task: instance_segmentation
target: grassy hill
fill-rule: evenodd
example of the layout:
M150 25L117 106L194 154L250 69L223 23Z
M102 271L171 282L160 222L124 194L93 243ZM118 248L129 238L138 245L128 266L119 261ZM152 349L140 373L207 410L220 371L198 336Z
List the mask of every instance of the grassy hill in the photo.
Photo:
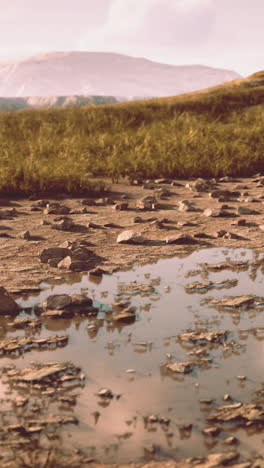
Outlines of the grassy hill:
M132 178L147 177L216 177L225 175L246 176L264 169L264 72L260 72L245 79L232 81L228 83L201 91L171 98L164 98L103 106L74 109L21 111L16 113L0 113L0 191L6 193L22 192L26 193L51 191L78 192L93 188L91 182L93 176L109 176L115 179L124 176Z

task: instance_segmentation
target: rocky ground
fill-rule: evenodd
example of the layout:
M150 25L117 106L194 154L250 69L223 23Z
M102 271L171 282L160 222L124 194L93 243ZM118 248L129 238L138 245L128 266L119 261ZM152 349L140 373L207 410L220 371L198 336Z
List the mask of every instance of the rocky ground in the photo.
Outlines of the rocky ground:
M172 181L162 179L141 183L113 185L110 191L99 199L89 198L67 198L62 195L55 198L41 199L35 196L30 199L0 199L0 241L1 245L0 284L4 289L0 291L0 307L2 315L17 313L13 300L21 296L40 291L42 282L70 278L75 272L88 273L96 276L104 273L128 268L137 263L146 263L187 251L207 247L249 248L262 253L264 244L264 178L259 174L254 177L241 180L226 178L220 180ZM28 466L90 466L97 468L102 466L77 454L68 455L64 461L61 453L35 453L35 460L19 441L19 461L14 461L8 451L12 444L16 445L13 435L19 433L28 441L28 434L39 433L44 426L61 425L68 422L63 419L35 421L32 415L35 411L33 406L22 423L19 417L13 423L3 424L10 436L2 438L8 446L7 453L1 456L5 467ZM201 466L210 467L229 465L243 468L264 466L263 459L247 462L239 461L237 453L231 450L222 454L213 454L203 459L190 459L177 463L173 461L118 466L136 468L168 468ZM38 369L34 368L25 374L11 366L1 369L6 383L11 388L17 385L33 383L34 390L41 392L35 398L35 406L40 408L42 396L54 398L51 382L52 372L45 367ZM1 345L1 354L7 354L18 348L45 346L63 346L67 344L67 337L52 337L44 342L30 338L30 332L27 340L2 340ZM60 377L61 387L66 381L77 380L77 385L82 385L82 370L69 366L61 368L55 370ZM37 318L23 323L16 319L9 320L5 327L36 329L40 325ZM61 403L74 404L71 395L64 392L58 383L56 397L62 398ZM189 289L197 290L216 286L207 282L190 284ZM63 309L58 303L44 309L43 314ZM238 412L241 419L243 411L254 410L243 406L229 409ZM15 408L23 408L25 403L21 395L15 403ZM226 417L226 411L220 408L215 418ZM74 298L71 305L75 307L79 299ZM244 297L244 301L253 301L251 297ZM113 468L119 465L107 465Z

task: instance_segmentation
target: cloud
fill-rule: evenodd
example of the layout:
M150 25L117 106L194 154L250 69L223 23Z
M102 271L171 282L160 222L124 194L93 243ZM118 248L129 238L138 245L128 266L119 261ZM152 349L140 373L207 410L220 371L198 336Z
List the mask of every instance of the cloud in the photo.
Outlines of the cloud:
M214 22L214 12L212 0L112 0L107 20L103 27L89 30L82 41L82 48L86 45L89 50L92 47L107 50L140 50L140 48L149 49L157 47L166 47L202 43L207 40Z

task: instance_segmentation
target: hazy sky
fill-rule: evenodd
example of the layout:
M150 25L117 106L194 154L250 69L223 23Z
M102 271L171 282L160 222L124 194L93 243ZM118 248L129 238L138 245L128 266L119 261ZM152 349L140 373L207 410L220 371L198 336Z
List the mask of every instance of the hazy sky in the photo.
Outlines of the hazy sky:
M14 60L45 52L71 50L110 51L148 58L160 62L176 64L201 64L232 69L244 75L264 69L264 0L0 0L0 61Z

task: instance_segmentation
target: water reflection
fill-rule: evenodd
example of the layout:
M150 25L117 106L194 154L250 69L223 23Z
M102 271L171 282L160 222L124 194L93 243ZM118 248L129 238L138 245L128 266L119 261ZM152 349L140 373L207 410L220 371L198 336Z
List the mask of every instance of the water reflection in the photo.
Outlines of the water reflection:
M77 448L87 447L87 437L89 432L89 454L107 462L139 460L146 454L145 447L160 446L160 452L173 457L199 456L205 454L221 442L222 435L214 440L204 436L201 431L207 424L206 418L210 409L200 403L201 398L211 398L219 404L223 403L223 395L230 393L234 401L250 401L254 392L261 385L262 363L255 357L263 355L263 311L234 310L228 313L210 308L210 300L245 294L263 295L264 258L248 250L232 250L212 248L198 251L184 251L181 256L161 260L156 263L137 266L128 271L122 271L100 277L77 274L59 276L53 281L42 283L40 294L19 298L18 303L25 309L22 315L35 317L34 308L52 294L75 294L86 291L99 309L97 317L76 316L69 318L54 319L38 317L41 322L40 337L47 337L54 332L60 334L66 331L69 336L69 345L52 353L42 349L41 360L70 361L81 367L87 378L85 388L80 392L75 408L81 424L70 431L71 438L65 438L66 443ZM193 330L206 332L225 330L229 331L228 342L191 345L179 341L178 334ZM233 282L204 292L202 296L195 291L189 294L185 291L188 283L205 281L222 282L228 279ZM112 317L131 306L136 308L136 319L134 323L115 323ZM188 362L193 364L192 372L185 374L169 372L165 366L167 362ZM240 261L247 262L245 266L210 271L205 265ZM9 319L2 318L0 323L2 336L24 335L25 331L10 329ZM98 398L96 394L100 388L108 388L121 395L121 399L103 400ZM152 414L172 420L168 428L158 424L146 424L144 418ZM16 364L26 366L30 361L41 358L35 350L15 360ZM245 454L250 444L244 431L238 435ZM255 433L256 447L261 444L261 436ZM237 381L237 375L247 375L247 381Z

